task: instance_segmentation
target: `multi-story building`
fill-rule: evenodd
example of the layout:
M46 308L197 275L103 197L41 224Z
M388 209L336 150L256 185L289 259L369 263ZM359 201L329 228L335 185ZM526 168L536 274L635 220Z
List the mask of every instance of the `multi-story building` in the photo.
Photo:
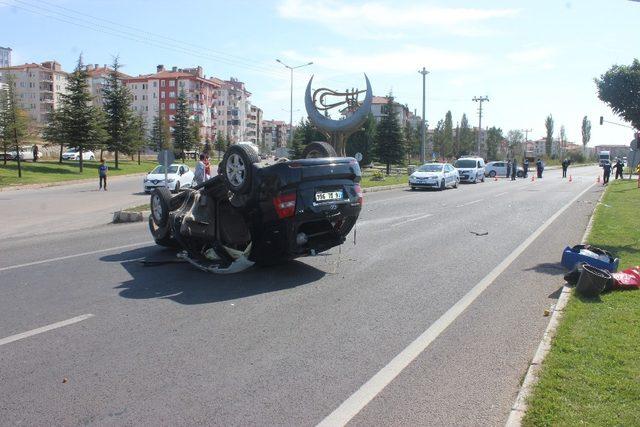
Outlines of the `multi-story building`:
M388 114L389 105L389 97L384 97L374 96L372 102L371 111L377 123L381 121L383 117ZM396 116L397 120L401 127L404 127L410 119L411 113L407 106L393 101L393 112Z
M166 70L163 65L158 65L156 74L143 75L123 79L132 94L132 107L135 112L142 114L146 121L148 130L150 131L154 118L163 113L168 118L170 127L174 127L174 119L178 97L181 91L185 92L193 119L199 123L201 140L208 138L212 141L216 133L217 113L215 106L220 86L214 79L208 79L204 76L202 67L179 69L175 66L170 70Z
M248 133L247 121L251 111L251 104L249 100L251 93L246 90L244 83L239 81L235 78L231 76L230 80L223 80L216 78L209 79L220 86L217 92L216 108L218 112L217 124L217 129L225 135L233 143L250 139L251 137Z
M104 105L103 92L104 87L106 86L112 69L106 65L100 67L99 64L90 64L85 67L88 75L89 91L93 98L93 105L101 107ZM118 74L123 82L132 77L120 72Z
M273 120L262 120L262 144L266 149L271 150L280 147L286 147L289 140L290 128L288 124L283 121Z
M37 124L42 125L46 124L50 113L59 106L61 94L66 93L67 83L67 73L63 71L60 64L55 61L48 61L40 64L34 63L0 68L0 81L6 84L9 76L13 76L16 96L20 107L28 112L31 117Z
M11 66L11 55L12 49L7 47L0 47L0 68L9 67Z
M257 144L262 142L261 134L262 122L262 110L252 104L248 112L247 121L246 136L245 140L252 142Z

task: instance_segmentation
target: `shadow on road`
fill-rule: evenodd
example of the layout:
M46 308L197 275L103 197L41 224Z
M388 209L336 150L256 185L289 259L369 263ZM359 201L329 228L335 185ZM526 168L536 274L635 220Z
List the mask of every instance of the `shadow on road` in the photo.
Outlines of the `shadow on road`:
M218 275L205 273L196 269L188 263L176 262L175 252L154 246L140 248L100 258L106 262L119 262L133 278L116 287L123 298L138 299L167 298L182 304L203 304L238 299L264 293L279 291L313 283L324 277L325 272L297 260L273 267L254 267L244 272L232 275ZM140 261L146 260L160 261L158 265L146 266Z
M527 269L524 271L534 271L540 273L551 275L563 275L568 271L559 263L541 263L533 267Z

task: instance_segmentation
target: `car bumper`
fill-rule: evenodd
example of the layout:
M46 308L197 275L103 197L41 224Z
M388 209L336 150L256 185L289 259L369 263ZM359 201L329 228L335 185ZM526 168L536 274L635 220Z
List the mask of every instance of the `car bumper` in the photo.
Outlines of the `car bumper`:
M425 181L415 182L417 181L411 182L410 180L409 185L411 187L417 187L434 188L439 186L440 182L436 180L432 180L434 181Z
M144 183L143 187L145 192L148 193L152 192L154 188L163 187L165 186L163 182L154 183L150 182L148 183ZM175 189L175 182L167 184L170 191L174 191Z

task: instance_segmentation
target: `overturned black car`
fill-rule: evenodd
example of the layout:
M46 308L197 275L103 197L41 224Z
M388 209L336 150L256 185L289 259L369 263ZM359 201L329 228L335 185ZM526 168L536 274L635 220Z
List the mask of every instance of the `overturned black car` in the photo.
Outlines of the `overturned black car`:
M308 255L313 255L342 244L355 224L360 212L363 200L360 184L361 172L356 159L336 156L333 148L328 143L314 142L305 147L304 159L280 161L272 165L260 165L260 159L254 145L241 143L233 145L227 150L219 167L218 175L199 185L173 196L166 188L156 188L151 195L151 213L148 225L157 244L182 250L178 255L202 270L219 273L232 273L241 271L254 264L272 264Z

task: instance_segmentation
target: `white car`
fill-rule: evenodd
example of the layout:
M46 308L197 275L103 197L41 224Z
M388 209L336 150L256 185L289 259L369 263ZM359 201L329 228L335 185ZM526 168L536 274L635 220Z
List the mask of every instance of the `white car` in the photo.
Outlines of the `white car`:
M26 160L33 160L34 158L33 153L31 149L22 149L21 147L20 152L20 159L21 161ZM15 149L14 151L7 152L6 156L6 160L17 160L17 157ZM4 153L0 153L0 159L4 158L5 157Z
M477 183L478 181L483 182L485 181L485 164L483 159L479 157L462 157L456 161L454 165L459 174L461 182L466 182Z
M194 179L194 174L186 164L173 164L168 167L167 176L167 185L170 191L177 192L182 188L188 188L192 187ZM143 183L145 193L149 193L156 187L163 187L165 178L165 169L163 165L158 165L144 178Z
M62 154L62 159L65 160L72 160L76 161L79 160L80 155L79 150L75 149L70 149L68 150ZM95 160L95 156L93 152L90 150L86 150L88 151L83 151L83 152L82 156L83 160Z
M427 163L417 168L409 177L409 185L413 191L417 188L435 188L439 190L443 190L447 187L457 188L458 184L460 180L458 172L450 163Z

